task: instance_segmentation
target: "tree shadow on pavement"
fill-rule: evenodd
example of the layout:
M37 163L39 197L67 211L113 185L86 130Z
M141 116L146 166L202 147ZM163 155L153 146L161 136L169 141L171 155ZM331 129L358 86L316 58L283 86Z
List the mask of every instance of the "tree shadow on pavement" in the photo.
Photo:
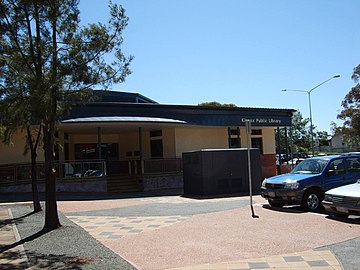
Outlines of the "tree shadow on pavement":
M69 256L65 255L45 254L30 252L26 252L29 259L29 263L31 267L38 269L72 269L76 270L79 269L83 269L81 265L89 264L95 261L95 258L83 256Z
M22 269L26 269L26 268L28 265L26 261L22 260L19 252L8 250L10 251L7 251L0 253L1 269L5 270Z
M94 262L96 258L81 256L68 256L64 255L44 254L29 251L25 251L29 262L20 257L19 252L13 251L7 251L0 254L0 260L4 261L4 263L1 263L1 269L7 270L20 269L27 269L29 266L32 269L70 269L78 270L82 269L82 265L88 264Z
M7 245L0 245L0 254L4 252L5 251L9 250L25 243L36 239L49 232L51 231L47 230L44 230L44 229L36 233L18 241L14 243Z
M19 223L23 222L25 218L30 216L36 213L36 212L32 211L34 212L31 212L22 216L10 219L0 220L0 229L8 225L14 224L15 223Z

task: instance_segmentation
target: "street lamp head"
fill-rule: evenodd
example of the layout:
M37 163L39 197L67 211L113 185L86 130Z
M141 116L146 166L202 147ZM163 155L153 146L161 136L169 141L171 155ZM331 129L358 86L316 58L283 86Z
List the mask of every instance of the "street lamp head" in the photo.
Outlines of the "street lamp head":
M283 89L280 91L287 91L287 89Z
M334 75L333 78L339 78L341 76L338 74L336 75Z

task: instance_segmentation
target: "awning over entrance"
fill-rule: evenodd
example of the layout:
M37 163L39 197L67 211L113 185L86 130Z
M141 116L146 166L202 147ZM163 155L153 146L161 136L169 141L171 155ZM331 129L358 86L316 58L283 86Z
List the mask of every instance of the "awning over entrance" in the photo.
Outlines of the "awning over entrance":
M61 122L64 123L89 123L102 122L100 123L107 122L129 122L134 123L132 122L151 123L161 123L182 124L187 124L187 122L185 121L174 119L163 118L155 117L144 117L116 116L104 116L102 117L87 117L68 119Z

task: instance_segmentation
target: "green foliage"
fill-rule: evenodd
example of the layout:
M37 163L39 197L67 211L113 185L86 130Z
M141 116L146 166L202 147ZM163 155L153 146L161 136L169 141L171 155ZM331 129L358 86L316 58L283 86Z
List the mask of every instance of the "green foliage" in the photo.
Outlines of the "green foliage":
M331 137L331 135L329 135L327 131L320 131L316 132L316 137L319 141L319 146L327 146L329 145L329 141Z
M60 226L56 211L54 155L55 135L55 124L69 108L73 101L71 97L76 91L76 99L82 98L86 100L91 92L87 91L95 86L107 89L111 84L123 82L131 72L129 68L132 56L126 57L122 52L122 32L128 23L128 19L122 6L109 2L110 16L106 24L94 23L84 27L80 27L78 0L0 0L0 92L1 110L0 125L6 128L4 133L6 138L10 138L11 132L19 128L25 128L28 135L28 143L38 142L41 130L45 157L46 197L46 216L44 229L53 229ZM39 127L35 140L31 139L32 135L28 127L35 124ZM107 59L113 59L110 64Z
M218 102L214 101L210 102L203 102L197 105L200 106L206 106L221 107L237 107L236 105L231 103L229 104L222 104Z
M109 2L110 16L107 24L95 23L80 28L79 21L78 0L49 1L39 0L14 1L2 0L0 4L0 22L1 26L0 37L0 98L11 100L17 100L19 96L28 99L24 102L31 105L26 108L33 120L42 121L53 113L53 97L58 101L62 100L63 90L85 90L95 86L102 86L105 90L113 83L123 82L131 72L129 68L132 56L127 57L123 55L121 47L123 42L122 33L128 23L128 19L125 15L125 10L119 5ZM107 63L108 55L112 56L112 63ZM60 109L64 105L62 101L56 109Z
M309 150L311 146L311 139L309 130L307 126L309 124L309 120L303 118L301 112L297 111L293 114L292 119L292 124L291 133L289 129L287 129L287 134L285 134L285 130L281 129L280 130L280 136L281 146L280 144L281 151L285 151L283 150L286 149L285 140L285 136L287 136L289 145L290 146L291 139L295 149L293 150L300 152L308 152L308 148ZM276 133L276 139L278 135Z
M339 115L338 113L338 118L344 121L343 127L342 128L342 132L346 141L347 141L348 145L356 146L360 146L360 86L359 82L360 76L360 64L354 70L352 77L356 84L347 94L342 102L342 106L343 108Z
M309 119L304 119L299 111L297 111L293 114L292 121L292 138L293 142L297 147L301 147L304 149L309 149L311 145L311 135L307 126L309 123Z

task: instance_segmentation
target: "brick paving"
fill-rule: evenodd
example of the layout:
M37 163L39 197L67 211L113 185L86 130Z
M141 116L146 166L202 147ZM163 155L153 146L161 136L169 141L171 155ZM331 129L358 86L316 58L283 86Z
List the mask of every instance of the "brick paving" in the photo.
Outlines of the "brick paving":
M157 216L135 217L125 217L103 216L70 216L66 216L77 224L82 227L90 234L97 239L113 239L120 238L131 235L141 233L148 232L154 230L160 229L177 223L185 220L189 217L183 216Z
M17 236L16 226L11 222L12 218L10 209L4 208L0 208L0 269L28 269L28 261L26 255L25 255L23 246L21 244L14 247L8 249L7 246L11 245L15 243L20 240Z
M339 270L343 269L333 253L329 250L323 250L319 251L311 249L307 251L252 259L214 263L203 264L174 268L167 268L173 270L201 270L206 269L210 270L235 269L241 270L256 269L268 270L272 269L287 270ZM191 217L187 216L162 216L128 217L100 216L73 216L69 213L67 217L87 231L94 237L105 244L117 238L123 238L135 235L165 228L185 221ZM138 199L140 202L168 204L194 203L194 199L191 199L178 196L166 196L162 197L156 197L142 198ZM223 198L207 200L202 200L199 202L218 202L239 200L238 196L230 198ZM86 205L84 207L83 211L87 211ZM129 204L124 201L124 205L128 206ZM121 207L121 203L115 206ZM260 202L257 206L261 206Z
M255 269L268 270L272 269L285 270L341 270L343 269L334 255L330 250L314 251L316 250L307 250L309 251L267 257L254 259L226 262L214 264L203 264L194 266L173 268L167 270L244 270Z
M194 222L193 217L198 215L156 215L140 216L92 215L97 211L113 209L114 210L135 206L151 204L158 205L184 204L187 208L192 207L192 203L223 202L248 200L244 197L223 198L207 200L197 200L176 196L165 196L161 197L155 197L124 199L113 200L107 203L103 202L98 204L94 201L66 201L58 203L60 211L64 211L67 217L85 230L93 237L122 257L123 253L117 248L118 244L123 244L129 248L127 238L136 245L137 241L147 238L133 238L140 235L148 236L156 232L155 238L160 240L159 235L173 227L178 227L173 232L186 227L182 225ZM242 270L257 269L268 270L272 269L285 270L343 270L342 266L331 250L325 248L321 250L315 248L302 251L260 257L235 260L226 259L215 263L197 263L195 257L192 264L186 262L185 266L168 267L165 269L177 270L223 270ZM12 221L11 210L5 207L0 207L0 269L27 269L27 259L21 244L9 249L3 251L3 248L19 241L16 226ZM158 268L153 266L157 264L155 257L151 257L154 261L151 266L144 264L138 269L164 269L159 261ZM256 211L260 211L264 202L257 196ZM208 214L201 214L202 219L206 220L205 216L211 218ZM168 235L164 234L162 241L166 241ZM70 208L72 204L76 207L77 212ZM314 214L305 214L307 219ZM265 212L261 216L266 222ZM232 239L222 239L225 243ZM267 214L271 217L271 212ZM207 226L210 224L201 224ZM135 262L137 266L139 262Z

